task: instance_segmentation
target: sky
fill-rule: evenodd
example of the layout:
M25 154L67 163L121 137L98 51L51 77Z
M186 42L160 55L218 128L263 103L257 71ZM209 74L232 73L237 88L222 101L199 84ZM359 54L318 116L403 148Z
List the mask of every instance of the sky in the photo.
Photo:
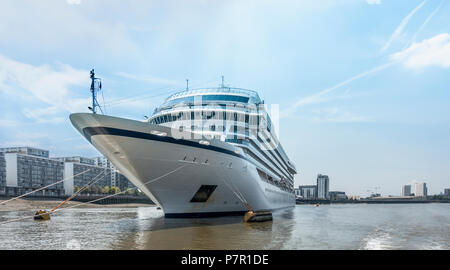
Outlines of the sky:
M450 6L449 0L229 0L225 1L203 0L128 1L102 0L62 0L46 1L6 0L0 3L0 147L31 146L50 150L50 156L96 156L100 154L71 126L68 116L74 112L87 112L90 104L89 69L94 68L104 87L98 98L106 114L142 120L171 93L184 89L187 78L191 88L219 86L222 74L227 85L257 90L269 108L273 105L280 106L278 127L280 141L299 172L295 177L295 185L314 184L318 173L330 176L330 190L344 191L348 194L366 196L376 191L384 195L400 195L401 185L423 182L427 183L429 194L438 194L450 186Z

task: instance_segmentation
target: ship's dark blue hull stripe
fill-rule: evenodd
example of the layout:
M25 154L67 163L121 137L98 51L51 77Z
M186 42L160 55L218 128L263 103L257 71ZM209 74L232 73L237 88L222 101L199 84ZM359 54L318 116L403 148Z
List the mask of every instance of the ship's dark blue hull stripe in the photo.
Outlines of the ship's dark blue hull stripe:
M127 137L158 141L189 146L194 147L200 148L223 153L231 155L242 158L247 160L247 158L230 150L215 146L209 145L202 145L195 141L184 140L182 139L177 139L170 137L154 135L153 134L135 131L120 129L108 127L87 127L83 129L83 133L87 140L92 143L91 137L97 135L111 135Z

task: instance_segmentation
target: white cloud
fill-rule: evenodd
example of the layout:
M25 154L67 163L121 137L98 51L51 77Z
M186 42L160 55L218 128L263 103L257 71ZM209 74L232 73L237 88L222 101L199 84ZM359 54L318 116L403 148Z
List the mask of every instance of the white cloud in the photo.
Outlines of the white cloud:
M58 64L53 67L49 65L45 65L35 66L10 59L0 54L0 86L7 86L0 88L0 91L4 91L11 95L21 98L27 95L27 101L30 101L30 97L45 106L45 108L40 107L31 109L24 109L23 112L28 118L34 119L39 122L46 121L45 116L53 116L63 112L73 112L86 110L87 104L89 104L89 98L80 98L76 96L73 87L84 87L88 88L89 82L88 71L79 70L75 69L68 65ZM60 121L61 117L53 117L53 121ZM33 108L37 104L33 104Z
M122 4L118 7L112 4L107 6L99 1L92 1L87 5L78 0L69 0L67 1L21 1L2 1L0 5L0 44L6 48L28 50L40 53L44 52L53 55L63 54L68 51L74 53L80 57L101 57L112 53L114 57L135 56L138 50L124 23L123 18L127 12L111 12L114 10L127 9L127 4Z
M325 122L346 123L358 123L369 122L370 120L368 117L360 116L353 113L337 107L333 107L329 108L324 108L311 111L316 115L312 118L313 121L320 122Z
M415 13L425 4L427 0L425 0L422 2L415 8L403 19L399 25L395 30L389 39L386 43L381 49L380 52L382 53L389 48L392 42L398 37L402 34L403 30L406 26Z
M20 121L16 121L7 119L0 119L0 127L3 128L15 127L20 125L21 123Z
M81 0L67 0L66 2L70 5L80 5L81 4Z
M55 106L49 106L51 107L41 108L32 108L34 109L26 108L22 111L24 115L29 118L35 120L36 123L62 123L67 120L67 119L61 116L61 110L59 107Z
M0 147L17 147L26 146L40 148L44 148L38 141L34 140L25 139L21 138L22 139L14 140L9 140L0 142Z
M414 43L406 49L397 53L392 54L390 58L395 61L400 61L406 68L417 69L422 69L426 67L432 66L436 66L444 68L450 67L450 36L448 33L444 33L423 41L419 43Z
M142 81L151 84L169 85L178 86L183 85L179 82L163 78L156 77L148 75L136 75L123 72L116 72L115 74L124 78L130 79L138 81Z
M370 5L375 5L373 4L380 5L381 4L381 0L366 0L366 2Z
M5 139L1 141L0 142L0 147L5 147L24 146L28 146L40 148L44 148L40 142L39 141L43 139L50 138L50 134L46 132L36 131L38 130L33 130L33 132L28 132L24 130L22 125L20 129L10 129L9 132L10 133L14 135L9 138L11 139Z

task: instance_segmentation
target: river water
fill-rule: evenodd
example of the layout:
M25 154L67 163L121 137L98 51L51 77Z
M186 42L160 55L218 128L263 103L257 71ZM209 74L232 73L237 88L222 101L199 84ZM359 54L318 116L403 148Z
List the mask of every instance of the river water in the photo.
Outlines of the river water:
M0 249L446 249L450 249L450 204L342 204L314 206L310 205L301 205L274 213L274 220L270 222L246 224L242 222L242 217L207 218L201 219L165 219L162 211L152 207L126 208L73 208L55 213L49 221L36 221L29 219L0 225ZM2 211L0 215L0 222L32 215L33 211Z

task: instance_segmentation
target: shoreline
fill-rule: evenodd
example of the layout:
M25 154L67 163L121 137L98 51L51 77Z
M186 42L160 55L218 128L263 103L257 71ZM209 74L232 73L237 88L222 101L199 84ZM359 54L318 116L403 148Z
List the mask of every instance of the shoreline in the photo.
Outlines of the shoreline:
M308 201L306 200L300 201L296 200L296 205L303 205L322 204L326 205L335 204L417 204L438 203L450 203L450 200L365 200L345 201L334 201L322 200L324 201L316 200L312 200Z
M64 200L37 200L23 199L19 199L3 204L2 203L8 200L4 199L0 199L0 212L5 211L22 211L31 210L36 211L42 209L49 210L55 207L60 204ZM74 208L126 208L149 207L156 207L156 204L133 203L109 204L101 204L87 203ZM69 206L73 206L78 204L82 204L82 202L76 201L68 201L60 208L63 209Z

